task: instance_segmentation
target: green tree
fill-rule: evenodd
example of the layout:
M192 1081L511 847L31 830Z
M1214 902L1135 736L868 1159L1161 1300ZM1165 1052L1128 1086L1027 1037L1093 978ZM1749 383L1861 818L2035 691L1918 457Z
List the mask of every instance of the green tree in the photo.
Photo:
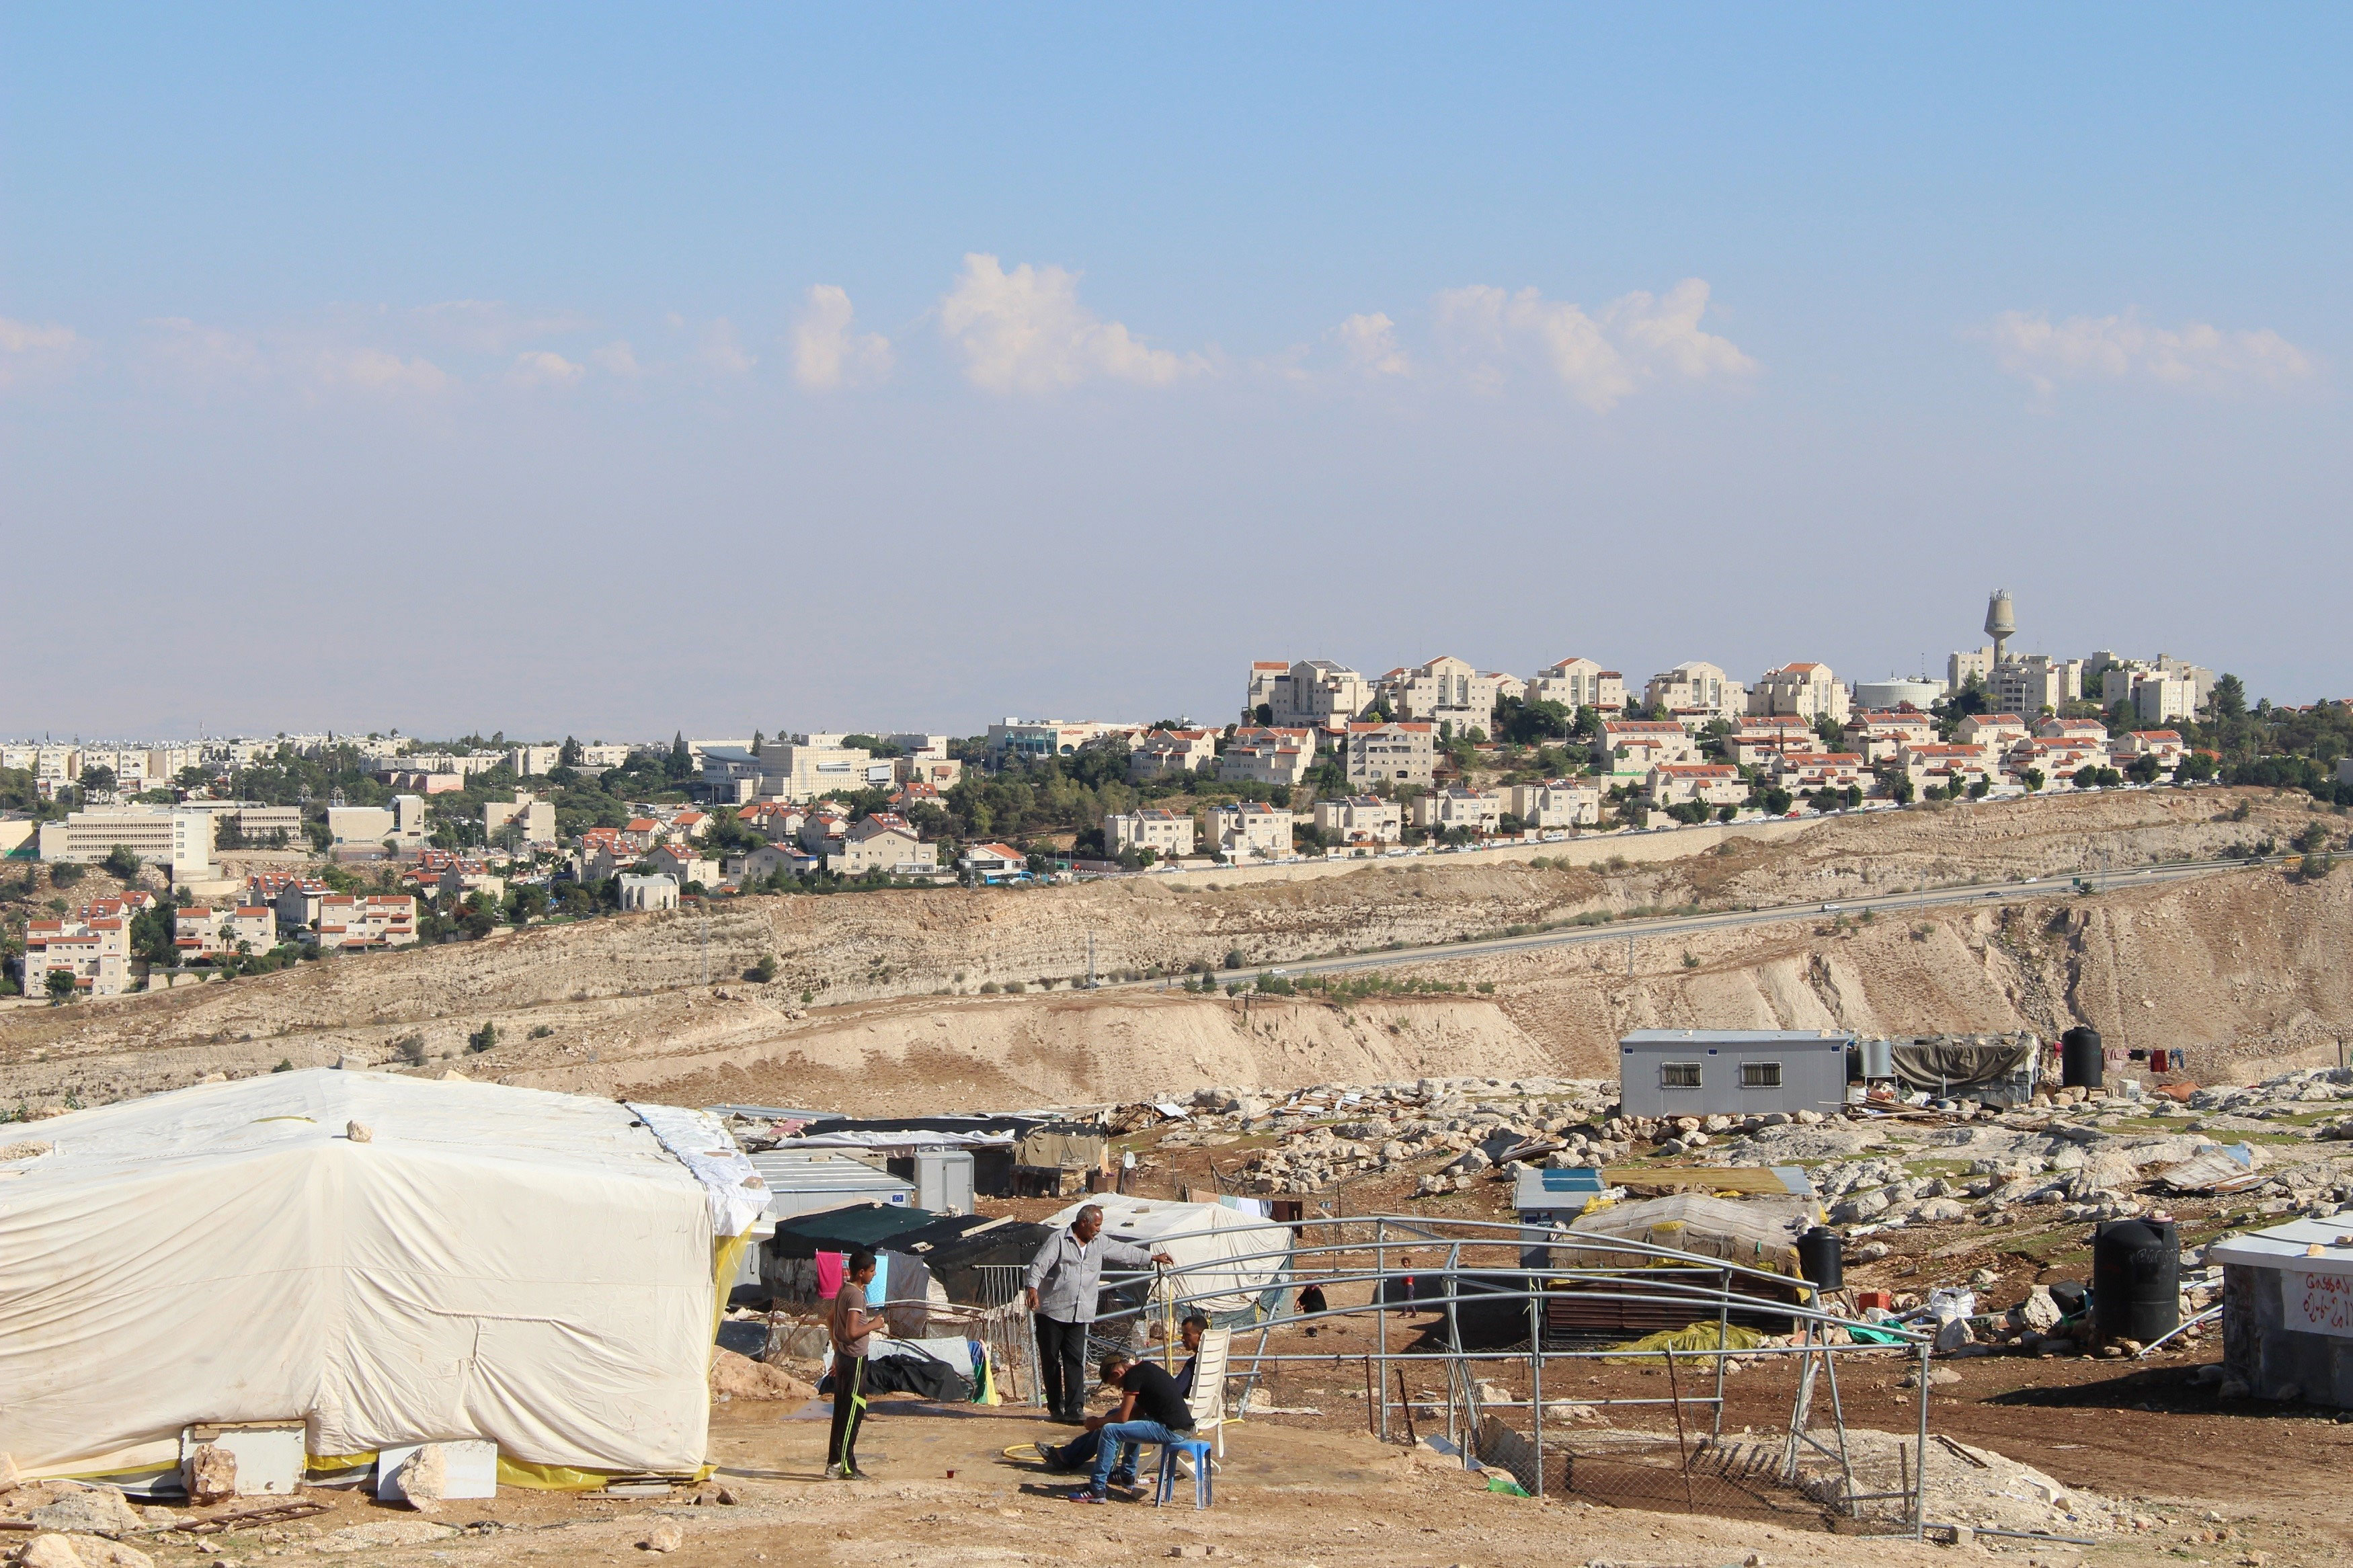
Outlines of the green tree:
M53 1005L68 1003L74 999L77 988L74 975L66 969L53 968L48 971L44 984Z
M141 858L126 846L117 844L112 847L101 863L103 868L112 875L125 881L132 880L138 876L142 865Z
M117 777L114 770L110 766L99 764L83 769L79 776L79 785L86 797L96 795L111 795L117 787Z
M1778 785L1771 785L1763 791L1760 799L1760 804L1767 816L1778 816L1788 814L1794 803L1794 798L1788 791Z

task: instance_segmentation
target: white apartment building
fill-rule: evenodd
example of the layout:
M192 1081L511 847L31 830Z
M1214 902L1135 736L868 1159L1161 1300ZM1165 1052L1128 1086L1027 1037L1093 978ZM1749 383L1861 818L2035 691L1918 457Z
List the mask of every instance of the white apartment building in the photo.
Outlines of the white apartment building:
M1387 699L1390 713L1397 719L1450 725L1453 734L1460 735L1475 729L1484 731L1492 728L1503 677L1480 672L1467 662L1443 655L1418 668L1392 669L1380 682L1379 694Z
M282 845L298 849L307 847L301 807L292 805L276 806L233 801L188 800L175 809L206 811L215 817L214 844L216 849L230 837L223 828L233 826L236 835L248 848L268 848Z
M636 748L625 743L596 742L580 747L579 768L585 772L598 772L624 765Z
M1103 822L1106 851L1114 857L1128 850L1151 850L1163 858L1181 858L1194 854L1195 825L1190 816L1163 809L1145 808L1128 814L1107 814Z
M1511 786L1506 793L1508 812L1532 827L1546 830L1585 826L1599 824L1603 793L1593 782L1563 778Z
M894 814L878 813L861 819L845 831L839 847L827 855L828 868L840 876L859 876L872 870L893 876L928 876L938 872L937 845L923 841L914 827Z
M1278 787L1292 787L1303 783L1313 765L1315 754L1315 731L1307 729L1242 728L1229 739L1225 752L1218 758L1218 777L1224 783L1253 782Z
M1595 763L1620 782L1645 779L1655 766L1693 761L1696 755L1696 742L1681 723L1663 721L1607 721L1599 727L1594 741Z
M2115 742L2112 748L2114 757L2119 765L2135 762L2145 756L2154 758L2160 769L2169 772L2179 764L2186 753L2186 744L2180 732L2170 730L2133 731Z
M418 940L416 925L416 899L407 895L352 895L329 893L319 900L317 918L310 937L323 951L351 951L411 945Z
M128 918L103 917L86 920L37 919L26 922L22 968L25 994L37 998L46 994L52 971L70 974L79 995L111 996L127 992L131 977Z
M331 847L379 846L390 838L407 847L422 842L427 834L425 797L413 794L396 795L388 806L330 806L326 816Z
M655 848L643 857L642 865L647 871L671 876L681 887L698 882L707 889L717 886L720 880L720 865L715 858L703 857L686 847L666 843Z
M1402 841L1403 810L1396 802L1367 795L1315 802L1313 812L1314 825L1328 842L1353 845L1395 844Z
M1847 742L1873 763L1894 760L1905 742L1928 742L1936 740L1936 721L1926 712L1897 710L1873 710L1852 718L1846 727Z
M2008 658L1994 667L1985 681L1988 697L1995 707L2024 715L2035 715L2083 700L2085 659L2054 659L2043 654Z
M38 857L44 860L94 864L103 860L119 844L148 863L168 866L175 880L203 878L213 869L214 815L203 809L119 805L95 807L69 814L63 820L43 824L37 832Z
M1644 705L1702 724L1712 719L1735 720L1747 711L1747 689L1729 678L1720 668L1704 661L1686 661L1651 678L1645 688Z
M1154 730L1143 736L1131 747L1129 774L1132 782L1141 783L1162 777L1194 773L1215 766L1217 732L1207 729Z
M2124 658L2108 650L2099 650L2085 661L2085 688L2088 695L2094 678L2098 678L2102 704L2112 707L2122 700L2130 702L2139 721L2156 727L2176 719L2194 719L2211 696L2217 677L2213 670L2161 654L2155 661Z
M512 802L486 802L483 807L483 822L486 839L495 844L503 831L512 826L524 847L553 847L559 842L554 804L529 792L517 790Z
M638 875L624 873L617 878L619 908L625 911L675 910L680 907L680 883L669 875Z
M1403 721L1385 723L1366 721L1350 723L1345 740L1345 773L1350 784L1360 788L1378 783L1428 784L1433 781L1435 762L1435 727L1432 723Z
M1995 662L1995 648L1989 644L1971 650L1954 652L1948 655L1947 685L1948 691L1957 692L1973 679L1981 684L1990 679Z
M1651 803L1658 807L1696 801L1712 806L1742 805L1748 800L1748 784L1736 769L1727 764L1677 763L1655 765L1646 776L1645 786Z
M1867 763L1859 752L1817 751L1804 753L1791 752L1780 758L1773 775L1777 784L1793 793L1812 793L1827 787L1842 791L1852 787L1869 788L1871 781L1866 778Z
M1459 827L1482 837L1498 832L1505 804L1503 795L1495 791L1477 791L1456 786L1416 797L1410 805L1413 826L1437 834Z
M760 799L807 802L831 792L854 792L867 787L867 771L874 759L867 748L841 745L838 737L829 735L796 735L767 742L756 750L759 775L755 793Z
M1272 726L1329 729L1354 719L1371 704L1377 695L1374 684L1353 669L1330 660L1310 659L1286 665L1279 661L1256 661L1250 668L1248 701L1241 719L1245 725L1259 722L1257 709L1268 708Z
M1572 657L1539 670L1527 685L1524 700L1529 702L1546 701L1558 703L1573 711L1588 706L1605 715L1623 712L1628 701L1623 676L1616 670L1605 669L1592 659Z
M1284 858L1292 854L1292 812L1255 802L1216 806L1208 811L1206 820L1210 847L1232 859Z
M241 946L252 953L264 953L278 944L278 929L275 908L268 904L244 904L229 910L191 905L177 911L174 920L174 943L183 962L214 958L237 952Z
M1842 725L1851 713L1850 695L1827 665L1812 662L1797 662L1767 672L1747 694L1747 713L1757 716L1792 716L1811 723L1826 719Z
M510 768L519 777L543 776L561 764L562 748L556 745L522 745L508 748L507 758Z

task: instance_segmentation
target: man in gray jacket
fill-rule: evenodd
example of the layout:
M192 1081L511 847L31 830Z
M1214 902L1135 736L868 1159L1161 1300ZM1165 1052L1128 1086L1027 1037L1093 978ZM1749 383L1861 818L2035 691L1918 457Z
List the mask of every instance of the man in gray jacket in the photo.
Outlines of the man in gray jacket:
M1085 1343L1087 1326L1094 1320L1104 1263L1133 1268L1174 1263L1166 1253L1146 1254L1143 1249L1102 1237L1103 1213L1098 1205L1082 1207L1069 1228L1050 1237L1035 1255L1026 1276L1026 1301L1035 1318L1040 1361L1040 1376L1052 1420L1067 1425L1082 1425L1082 1407L1086 1397Z

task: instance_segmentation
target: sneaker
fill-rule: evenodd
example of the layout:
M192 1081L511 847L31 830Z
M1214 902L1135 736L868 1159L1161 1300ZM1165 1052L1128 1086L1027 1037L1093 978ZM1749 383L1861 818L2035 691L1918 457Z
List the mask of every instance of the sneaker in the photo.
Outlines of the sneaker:
M851 1481L864 1481L871 1479L870 1475L860 1468L851 1468L845 1470L839 1479Z
M841 1468L838 1463L828 1462L824 1470L824 1479L829 1480L840 1479Z
M1132 1471L1123 1468L1113 1471L1108 1478L1108 1485L1125 1489L1134 1489L1138 1485L1136 1475Z
M1076 1503L1101 1505L1107 1502L1106 1494L1083 1488L1075 1490L1069 1494L1068 1500Z

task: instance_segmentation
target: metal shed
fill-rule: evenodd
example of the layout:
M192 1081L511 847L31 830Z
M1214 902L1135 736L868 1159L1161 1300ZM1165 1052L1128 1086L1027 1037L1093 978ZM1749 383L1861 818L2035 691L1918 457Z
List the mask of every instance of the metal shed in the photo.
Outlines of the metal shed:
M1738 1030L1640 1030L1620 1040L1621 1098L1625 1115L1656 1118L1833 1111L1845 1105L1849 1052L1855 1037L1849 1033Z
M2267 1230L2231 1237L2208 1246L2205 1261L2221 1266L2223 1274L2223 1365L2228 1375L2258 1398L2301 1401L2342 1408L2353 1407L2353 1226L2339 1217L2298 1219Z

